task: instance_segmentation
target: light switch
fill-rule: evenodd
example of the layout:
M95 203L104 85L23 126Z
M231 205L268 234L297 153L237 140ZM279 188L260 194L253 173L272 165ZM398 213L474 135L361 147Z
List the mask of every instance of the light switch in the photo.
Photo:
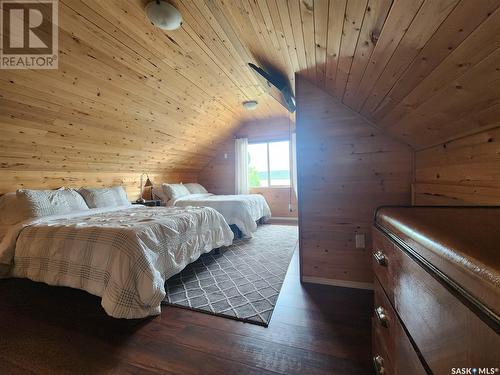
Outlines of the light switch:
M228 154L226 153L224 153L224 159L227 159L228 158Z
M359 233L355 235L355 244L356 248L364 249L365 247L365 234L361 233Z

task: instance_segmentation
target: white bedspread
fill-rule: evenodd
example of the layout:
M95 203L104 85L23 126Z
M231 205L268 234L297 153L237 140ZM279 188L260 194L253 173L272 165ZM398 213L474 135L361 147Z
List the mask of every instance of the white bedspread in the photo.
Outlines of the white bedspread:
M0 264L8 268L8 276L28 278L35 281L81 289L102 298L102 305L108 315L119 318L138 318L160 314L160 304L165 296L164 284L166 279L181 271L186 265L196 260L201 254L232 243L233 234L222 216L211 208L190 208L133 206L129 207L96 209L66 215L50 216L27 221L12 227L0 245Z
M216 195L208 193L204 194L191 194L180 198L172 202L173 205L178 207L201 206L210 207L215 209L222 214L229 225L237 225L245 236L251 237L253 232L255 232L257 228L256 220L262 218L266 220L271 217L271 211L264 197L260 194L240 195Z

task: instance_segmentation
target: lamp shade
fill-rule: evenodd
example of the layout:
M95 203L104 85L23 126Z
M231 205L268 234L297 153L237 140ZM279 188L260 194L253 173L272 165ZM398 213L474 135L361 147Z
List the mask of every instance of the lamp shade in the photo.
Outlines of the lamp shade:
M250 100L242 103L243 107L248 110L255 110L258 104L258 102L254 100Z
M182 23L182 16L178 10L172 5L165 1L158 0L156 1L152 1L146 5L145 12L148 18L153 25L160 28L164 30L175 30L181 27Z

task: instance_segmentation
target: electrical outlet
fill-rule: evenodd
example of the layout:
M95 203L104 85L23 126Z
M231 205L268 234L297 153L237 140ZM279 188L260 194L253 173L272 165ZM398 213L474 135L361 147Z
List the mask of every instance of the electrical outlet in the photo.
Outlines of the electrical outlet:
M363 249L365 248L365 234L361 233L357 233L356 235L355 233L355 244L356 248Z

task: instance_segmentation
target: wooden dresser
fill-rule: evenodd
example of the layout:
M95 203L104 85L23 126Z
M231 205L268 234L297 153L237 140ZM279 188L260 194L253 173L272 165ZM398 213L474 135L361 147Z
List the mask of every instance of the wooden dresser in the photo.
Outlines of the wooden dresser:
M375 275L375 308L372 326L373 340L373 361L377 373L386 375L397 374L405 375L430 374L499 374L500 360L500 208L462 207L384 207L377 210L373 232L373 264Z

